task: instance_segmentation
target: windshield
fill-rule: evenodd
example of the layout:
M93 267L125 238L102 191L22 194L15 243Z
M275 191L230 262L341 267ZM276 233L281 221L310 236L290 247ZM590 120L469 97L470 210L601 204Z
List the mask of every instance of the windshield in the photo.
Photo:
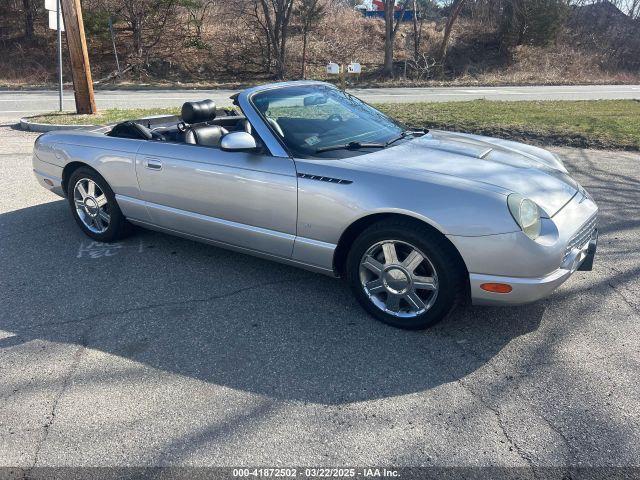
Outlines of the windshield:
M371 148L381 148L401 135L407 128L353 96L331 87L319 85L309 85L278 88L257 93L251 99L256 108L275 132L295 155L306 156L332 156L329 152L342 148L346 150L359 150L367 154Z

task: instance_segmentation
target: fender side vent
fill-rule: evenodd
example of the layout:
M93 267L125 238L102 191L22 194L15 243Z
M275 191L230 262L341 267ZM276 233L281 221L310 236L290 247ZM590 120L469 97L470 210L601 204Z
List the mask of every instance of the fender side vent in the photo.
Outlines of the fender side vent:
M298 173L297 176L300 178L319 181L330 183L341 184L349 184L354 183L350 180L341 179L335 178L322 176L302 173Z

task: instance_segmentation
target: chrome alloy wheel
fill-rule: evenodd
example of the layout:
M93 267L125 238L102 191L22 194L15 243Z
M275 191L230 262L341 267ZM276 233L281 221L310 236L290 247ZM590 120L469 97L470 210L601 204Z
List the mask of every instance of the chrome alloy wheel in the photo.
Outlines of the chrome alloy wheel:
M386 240L375 244L366 251L360 262L359 274L362 287L372 303L381 310L394 316L405 318L415 317L424 313L432 307L437 297L438 291L438 280L436 270L427 256L411 244L396 240Z
M109 228L110 220L109 207L107 197L100 187L93 180L86 178L82 178L75 184L73 192L75 209L84 226L94 233L103 233Z

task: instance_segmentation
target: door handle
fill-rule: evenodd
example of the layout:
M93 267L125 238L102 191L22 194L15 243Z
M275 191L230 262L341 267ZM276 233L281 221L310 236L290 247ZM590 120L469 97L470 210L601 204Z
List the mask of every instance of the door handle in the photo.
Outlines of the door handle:
M162 168L162 163L160 160L151 158L146 158L144 161L144 166L149 169L156 170L161 170Z

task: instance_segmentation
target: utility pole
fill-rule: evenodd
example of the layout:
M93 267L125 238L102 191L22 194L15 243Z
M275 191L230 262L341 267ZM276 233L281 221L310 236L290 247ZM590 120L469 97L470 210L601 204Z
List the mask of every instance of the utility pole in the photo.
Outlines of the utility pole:
M94 94L83 21L80 0L60 0L62 5L62 10L72 70L76 108L77 113L82 114L93 114L97 112Z

